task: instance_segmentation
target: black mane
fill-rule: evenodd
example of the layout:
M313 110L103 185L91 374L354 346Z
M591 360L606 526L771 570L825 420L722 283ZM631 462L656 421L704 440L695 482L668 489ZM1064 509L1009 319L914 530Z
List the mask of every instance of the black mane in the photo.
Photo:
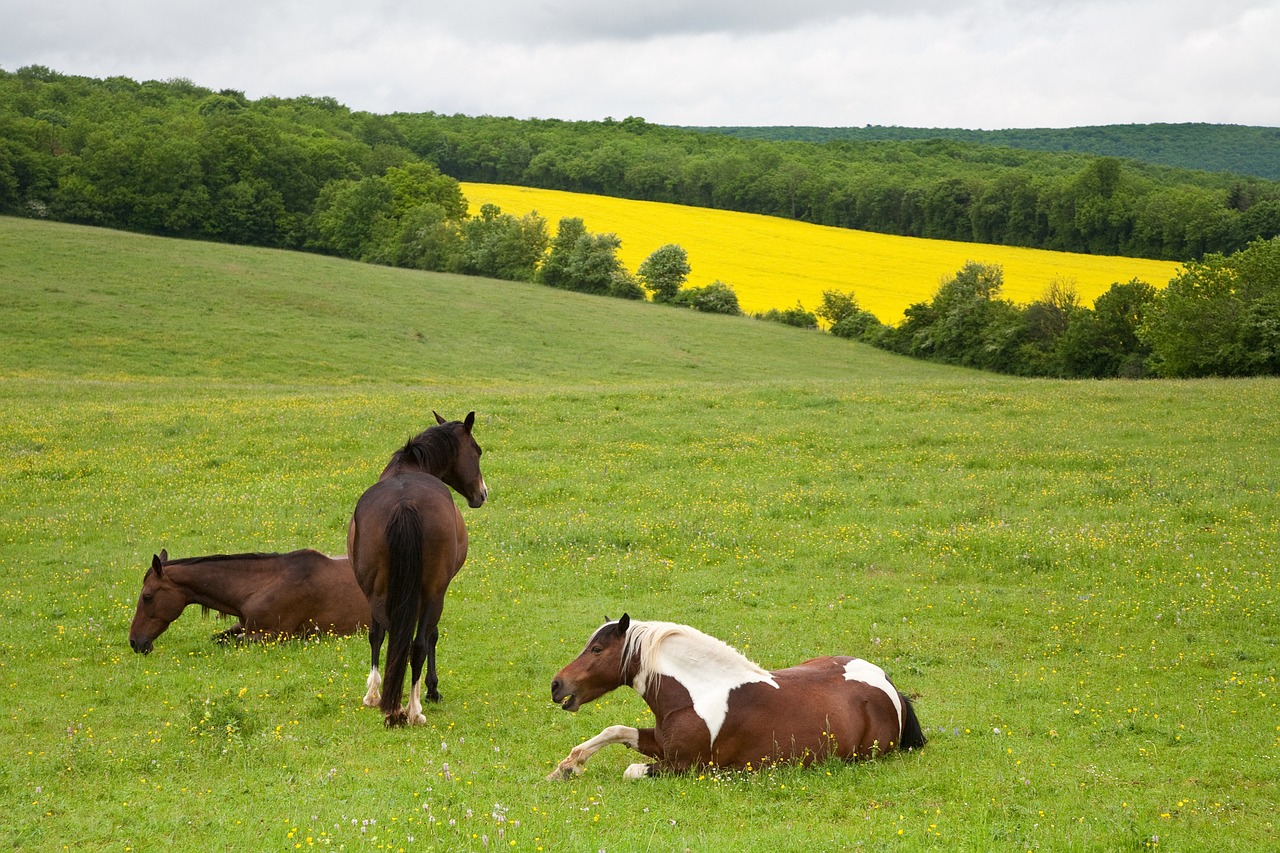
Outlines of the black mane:
M424 472L443 471L458 454L460 447L454 428L463 425L458 421L451 421L430 428L409 440L403 448L395 452L390 460L392 465L398 464L416 467Z

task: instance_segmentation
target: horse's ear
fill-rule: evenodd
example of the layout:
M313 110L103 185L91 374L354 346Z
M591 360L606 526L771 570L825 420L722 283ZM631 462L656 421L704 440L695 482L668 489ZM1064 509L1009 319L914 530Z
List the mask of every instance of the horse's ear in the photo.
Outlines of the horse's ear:
M475 412L471 410L467 415L464 421L464 425L467 431L471 433L475 419Z
M163 563L169 562L169 557L167 553L167 549L162 549L159 555L159 560Z
M433 410L433 414L436 419L437 424L443 424L447 421L438 414L438 413Z
M618 622L618 625L620 632L625 633L628 629L630 622L629 614L624 613Z
M151 569L158 577L162 575L162 561L160 555L153 555L153 560Z

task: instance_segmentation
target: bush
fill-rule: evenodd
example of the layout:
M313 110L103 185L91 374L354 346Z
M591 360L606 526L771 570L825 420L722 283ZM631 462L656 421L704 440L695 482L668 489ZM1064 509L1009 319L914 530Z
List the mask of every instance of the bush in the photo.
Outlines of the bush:
M703 287L682 289L673 301L673 304L682 305L702 312L729 315L741 315L742 313L736 293L730 285L716 281Z
M798 328L817 329L818 321L816 314L805 309L798 301L795 307L781 310L777 309L770 309L763 313L755 315L757 319L780 323Z

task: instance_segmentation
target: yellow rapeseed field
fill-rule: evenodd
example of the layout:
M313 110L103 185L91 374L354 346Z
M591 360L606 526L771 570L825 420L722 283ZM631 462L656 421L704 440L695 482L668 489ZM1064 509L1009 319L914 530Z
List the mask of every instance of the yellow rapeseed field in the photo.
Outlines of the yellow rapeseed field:
M505 213L521 216L534 209L547 220L552 237L562 217L580 217L590 232L614 232L622 241L619 257L631 272L656 248L672 242L686 249L692 271L687 284L699 287L720 279L734 288L744 311L751 313L801 304L810 311L819 306L823 290L853 291L861 305L886 323L899 323L908 304L927 300L968 261L1000 265L1004 272L1004 297L1023 305L1038 299L1055 280L1073 285L1083 304L1088 305L1114 283L1139 279L1162 289L1181 267L1173 262L1068 253L1002 246L900 237L803 223L775 217L504 185L462 183L462 188L474 214L484 203L496 204Z

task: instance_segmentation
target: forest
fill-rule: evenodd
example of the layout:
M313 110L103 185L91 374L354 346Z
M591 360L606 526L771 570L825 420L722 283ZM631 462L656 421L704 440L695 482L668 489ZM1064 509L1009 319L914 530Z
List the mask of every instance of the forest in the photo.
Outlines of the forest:
M820 312L774 311L765 319L810 326L822 315L834 332L911 355L1014 373L1069 376L1224 375L1280 372L1280 278L1274 258L1280 235L1280 183L1253 176L1184 169L1086 153L1034 151L954 139L774 141L654 125L639 117L595 122L356 112L327 97L248 99L241 91L207 89L187 80L90 79L31 66L0 74L0 215L33 217L147 233L317 252L376 263L532 281L575 290L737 313L731 286L688 292L677 275L631 275L617 262L615 235L586 233L581 220L563 219L555 236L536 215L518 219L491 207L470 218L458 181L512 184L782 216L813 223L909 236L1190 262L1186 280L1167 289L1186 298L1178 312L1147 283L1131 282L1102 303L1119 313L1113 329L1085 328L1098 315L1064 290L1032 306L1015 306L1000 298L1000 270L967 268L892 329L867 321L853 294L830 294ZM1207 330L1201 316L1211 306L1226 326Z
M1077 152L1139 161L1179 168L1240 174L1280 180L1280 128L1198 123L1167 124L1161 123L1054 128L982 130L951 128L916 128L892 126L838 127L780 126L760 127L699 127L691 129L749 139L822 143L837 141L879 141L943 139L1040 151Z

